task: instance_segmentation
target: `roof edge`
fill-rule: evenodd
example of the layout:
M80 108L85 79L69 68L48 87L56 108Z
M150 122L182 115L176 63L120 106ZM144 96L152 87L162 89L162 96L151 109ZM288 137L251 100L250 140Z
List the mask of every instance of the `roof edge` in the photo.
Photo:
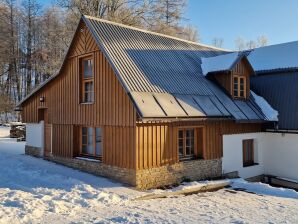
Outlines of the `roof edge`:
M233 50L221 48L216 47L209 45L196 42L187 40L172 36L156 32L151 31L144 29L126 25L120 23L114 22L108 20L102 19L95 17L87 15L81 15L84 17L88 19L96 20L102 22L107 23L118 26L134 30L142 32L151 34L168 38L181 41L187 43L194 44L200 46L209 48L222 51L229 52L234 52Z

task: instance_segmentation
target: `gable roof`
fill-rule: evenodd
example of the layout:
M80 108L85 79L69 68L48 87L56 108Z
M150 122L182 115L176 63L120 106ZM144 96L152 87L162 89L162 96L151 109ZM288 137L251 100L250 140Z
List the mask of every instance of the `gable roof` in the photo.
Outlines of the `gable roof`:
M246 60L249 65L252 72L254 72L254 71L250 63L247 58L245 53L241 52L235 52L233 53L220 55L218 56L206 58L202 58L202 66L201 64L203 74L206 76L208 73L223 72L231 71L237 63L243 59Z
M267 46L254 49L249 53L248 58L254 69L258 73L265 73L274 71L293 70L298 70L298 40L293 42L285 43L274 45Z
M201 67L201 58L212 57L232 52L192 42L123 25L83 15L82 19L93 35L97 43L112 67L120 82L132 100L141 118L189 117L226 117L241 121L266 121L271 120L262 111L252 97L247 101L233 100L219 87L203 75Z

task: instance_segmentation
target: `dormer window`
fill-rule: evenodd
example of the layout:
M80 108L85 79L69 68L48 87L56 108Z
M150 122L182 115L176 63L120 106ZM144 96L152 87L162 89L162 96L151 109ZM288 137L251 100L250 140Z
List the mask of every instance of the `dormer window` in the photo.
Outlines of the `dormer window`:
M90 103L94 101L94 81L93 64L93 60L91 56L87 57L85 57L80 59L80 65L81 89L81 102L84 103Z
M229 94L233 99L248 100L250 96L250 76L255 74L254 70L247 58L246 53L240 52L235 52L233 53L225 54L213 57L205 58L201 58L202 62L201 66L203 74L208 78L215 81L222 87L226 90L227 94Z
M235 98L246 98L246 77L240 76L238 76L234 75L233 78L233 94Z

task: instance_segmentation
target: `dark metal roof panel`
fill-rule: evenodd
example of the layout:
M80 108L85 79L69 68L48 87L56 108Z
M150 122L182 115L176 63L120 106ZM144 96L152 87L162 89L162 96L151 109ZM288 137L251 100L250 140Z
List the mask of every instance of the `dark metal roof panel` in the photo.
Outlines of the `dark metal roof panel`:
M261 119L265 116L259 117L257 114L251 107L251 105L246 102L248 101L235 100L235 102L238 107L249 120L259 120L261 117Z
M195 101L191 95L185 95L175 94L175 97L176 99L189 116L203 117L207 116L206 115L203 110L203 109L199 107L199 106Z
M216 106L211 100L209 96L194 96L194 99L198 105L202 108L207 116L223 116L223 115Z
M158 35L136 29L126 27L121 25L85 17L86 20L97 40L101 43L102 47L118 72L125 88L130 92L151 92L207 95L211 94L200 67L202 57L210 57L228 52L222 50L190 42L168 37L162 35Z
M291 72L287 73L284 72L280 73L261 75L251 78L251 86L252 90L266 99L271 106L279 112L278 119L279 117L278 125L280 129L285 129L298 130L298 93L297 89L298 83L298 72Z
M127 92L132 93L132 98L139 109L145 117L150 114L146 113L146 106L142 103L149 100L154 106L156 102L163 112L159 111L155 116L174 116L178 117L187 116L213 116L232 117L237 120L249 120L249 117L259 117L260 121L266 119L257 115L249 108L252 104L247 104L248 111L241 111L235 102L223 91L216 85L202 74L201 63L201 58L212 57L219 55L230 53L231 52L175 38L117 24L89 17L83 17L87 25L90 29L101 48L111 63L119 79ZM152 99L147 96L146 100L142 98L142 92L151 93L157 101L153 103ZM192 105L192 101L186 100L186 97L193 99L197 106ZM250 116L245 116L246 112ZM173 97L181 96L177 98Z

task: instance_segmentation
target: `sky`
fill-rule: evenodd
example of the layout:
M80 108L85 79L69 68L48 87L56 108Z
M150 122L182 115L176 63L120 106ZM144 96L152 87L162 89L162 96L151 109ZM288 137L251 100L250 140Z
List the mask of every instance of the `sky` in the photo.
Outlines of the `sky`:
M189 0L186 15L189 20L187 21L199 29L200 42L207 44L211 44L214 37L223 38L224 42L222 47L230 49L235 49L235 40L237 37L241 37L247 40L256 40L261 35L265 35L268 39L270 44L276 44L298 40L298 29L297 25L298 21L298 0Z
M298 0L188 0L188 4L185 17L188 19L184 23L189 23L196 27L199 32L200 42L206 44L211 44L213 38L221 38L224 40L222 48L235 49L235 39L241 37L246 40L256 40L259 36L264 35L268 38L269 44L276 44L298 40ZM54 0L37 0L44 5L48 5Z

